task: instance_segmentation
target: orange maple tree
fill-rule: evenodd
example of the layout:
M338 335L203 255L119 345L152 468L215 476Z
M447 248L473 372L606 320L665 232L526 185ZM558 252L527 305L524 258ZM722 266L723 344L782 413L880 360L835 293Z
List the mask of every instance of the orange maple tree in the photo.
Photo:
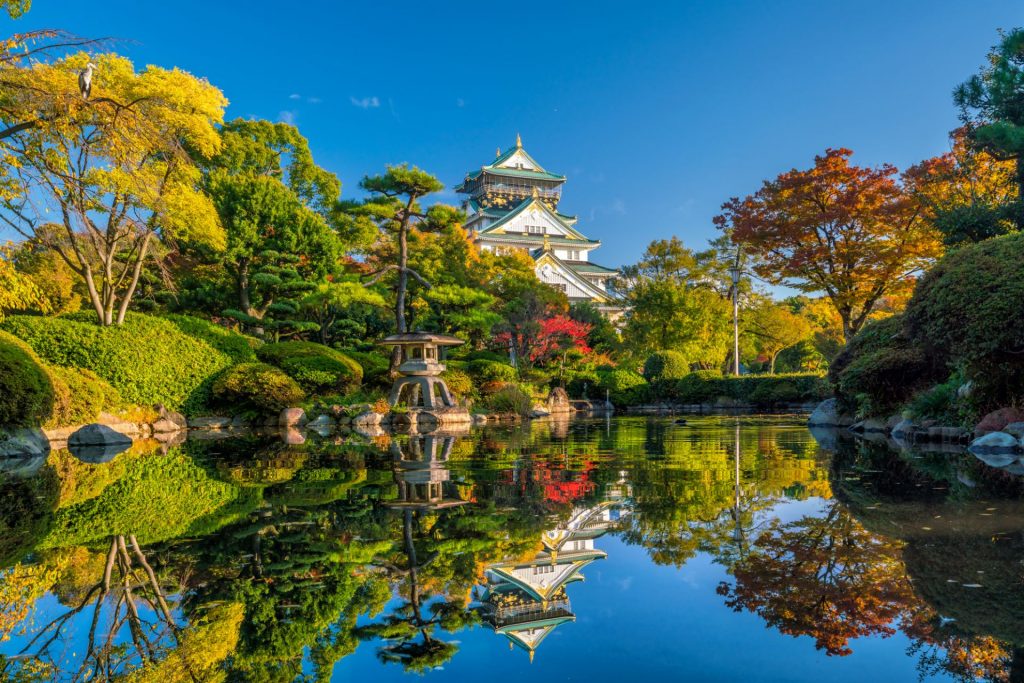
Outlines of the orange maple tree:
M792 170L766 182L755 194L727 201L714 221L746 252L754 256L758 274L776 284L784 284L808 292L824 292L842 320L844 337L850 339L866 321L878 302L911 288L914 276L942 253L942 243L919 198L918 182L926 182L930 175L900 174L894 166L884 165L874 168L851 165L851 149L830 149L816 158L812 169Z

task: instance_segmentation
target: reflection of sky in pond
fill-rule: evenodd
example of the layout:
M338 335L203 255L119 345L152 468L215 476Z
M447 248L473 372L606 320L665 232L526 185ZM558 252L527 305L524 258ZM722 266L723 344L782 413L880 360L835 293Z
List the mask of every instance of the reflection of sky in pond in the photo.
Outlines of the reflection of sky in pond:
M418 669L435 681L526 676L538 681L689 678L712 681L1006 680L1023 662L1024 593L1019 578L1024 511L1019 480L965 455L903 454L841 437L837 452L821 450L797 417L698 417L683 427L666 418L624 418L492 428L453 438L368 439L352 434L291 447L264 438L178 445L166 453L137 446L106 463L89 465L57 452L34 475L4 480L4 554L25 558L0 584L1 655L18 654L45 624L68 613L103 578L105 557L113 557L111 590L97 621L98 643L108 636L115 681L142 659L132 646L154 650L153 679L169 683L183 670L202 681L229 669L229 680L291 681L302 672L338 680L402 680ZM59 668L25 680L70 680L86 652L94 602L86 601L48 654ZM19 624L13 591L18 571L39 571L51 592L29 598L34 614ZM180 629L171 635L158 615L149 568ZM129 620L123 585L130 585L137 618ZM35 653L29 648L24 659L5 663L7 676ZM122 533L124 553L106 554ZM110 616L119 603L119 628L110 629Z

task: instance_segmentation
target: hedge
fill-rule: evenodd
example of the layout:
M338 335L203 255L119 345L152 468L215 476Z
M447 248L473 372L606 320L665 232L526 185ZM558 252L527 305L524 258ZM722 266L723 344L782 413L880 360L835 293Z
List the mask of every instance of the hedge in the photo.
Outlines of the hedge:
M468 373L478 382L514 382L517 378L517 373L515 368L505 362L501 362L484 358L469 361L467 368Z
M56 394L52 378L31 348L26 344L9 333L0 331L0 426L20 427L25 426L37 427L51 417L56 399Z
M217 374L232 364L232 357L202 340L188 336L170 320L130 312L122 326L101 327L78 314L66 317L8 316L1 326L27 343L43 360L54 365L89 369L116 388L125 402L144 405L163 404L191 415L202 409L209 401L211 384Z
M256 360L255 349L262 344L261 340L247 336L204 319L178 314L166 314L161 316L175 325L181 331L191 337L202 340L219 351L229 356L235 363L252 362Z
M332 392L345 392L356 387L362 382L363 370L359 363L341 352L326 346L312 342L298 341L289 341L264 345L257 349L257 356L260 361L276 366L297 382L307 391L313 394Z
M631 392L620 392L619 401L612 399L617 406L631 406L653 401L662 401L680 404L712 404L724 400L766 407L784 403L804 403L822 400L831 394L830 386L823 376L811 373L793 373L769 375L758 375L724 376L718 371L695 371L678 380L634 386Z
M298 383L279 368L263 363L243 363L229 369L219 376L213 385L212 392L216 400L237 410L255 410L263 413L276 412L288 407L292 407L304 400L305 395Z

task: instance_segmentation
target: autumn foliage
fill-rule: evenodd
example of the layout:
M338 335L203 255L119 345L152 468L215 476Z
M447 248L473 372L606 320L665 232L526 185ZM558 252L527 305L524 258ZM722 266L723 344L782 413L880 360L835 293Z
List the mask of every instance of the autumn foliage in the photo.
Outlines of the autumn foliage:
M862 326L878 302L885 297L909 290L916 275L942 253L941 241L917 197L918 174L900 174L894 166L884 165L874 168L851 165L851 149L827 149L808 170L794 169L764 183L759 191L742 199L733 198L724 204L715 224L731 233L732 240L756 258L756 271L768 280L807 291L824 291L842 320L844 334L848 340Z

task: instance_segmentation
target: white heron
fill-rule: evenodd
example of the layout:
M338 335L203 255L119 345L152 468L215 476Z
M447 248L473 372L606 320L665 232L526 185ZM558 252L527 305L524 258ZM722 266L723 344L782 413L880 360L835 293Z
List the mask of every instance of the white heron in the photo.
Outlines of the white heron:
M78 78L78 82L82 98L88 100L90 95L93 73L98 67L90 61L82 71L80 71Z

